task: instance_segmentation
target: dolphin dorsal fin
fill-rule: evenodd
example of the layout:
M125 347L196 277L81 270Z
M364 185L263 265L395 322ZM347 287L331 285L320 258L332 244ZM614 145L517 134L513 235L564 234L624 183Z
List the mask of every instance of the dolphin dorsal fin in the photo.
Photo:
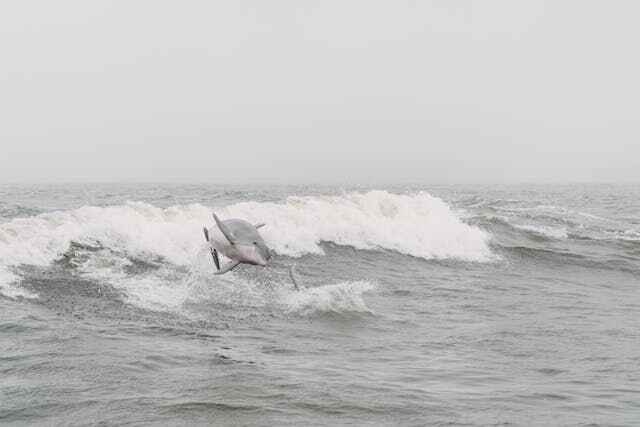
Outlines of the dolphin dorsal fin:
M213 216L216 223L218 227L222 233L229 242L230 244L235 245L235 239L230 229L221 221L219 219L215 213L213 213Z

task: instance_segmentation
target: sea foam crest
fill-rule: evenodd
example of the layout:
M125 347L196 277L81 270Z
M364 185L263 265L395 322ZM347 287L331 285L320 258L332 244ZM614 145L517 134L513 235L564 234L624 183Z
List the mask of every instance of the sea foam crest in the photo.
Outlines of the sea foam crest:
M445 202L426 193L402 195L381 191L372 191L365 193L349 193L337 196L291 197L280 203L243 202L223 207L213 207L222 218L239 217L255 223L264 222L268 225L261 229L267 244L279 254L296 257L306 254L323 254L320 242L327 241L362 249L387 249L422 258L456 258L469 261L487 261L493 257L487 243L490 236L478 228L464 223ZM131 202L124 205L101 207L88 206L73 210L50 212L27 218L19 218L0 224L0 270L5 272L0 277L11 278L10 267L24 264L47 265L59 258L69 249L71 242L93 245L134 256L157 257L177 265L190 265L203 245L201 230L203 224L211 225L211 208L196 204L159 208L146 203Z
M366 193L350 193L338 196L289 197L285 203L264 203L248 202L231 205L221 212L225 215L246 218L254 222L265 222L268 226L261 230L268 244L280 254L298 256L308 253L323 254L320 242L325 241L352 246L358 249L387 249L426 259L439 258L455 258L470 261L487 261L493 258L488 245L489 235L480 229L464 223L445 202L424 192L410 195L402 195L381 191L371 191Z

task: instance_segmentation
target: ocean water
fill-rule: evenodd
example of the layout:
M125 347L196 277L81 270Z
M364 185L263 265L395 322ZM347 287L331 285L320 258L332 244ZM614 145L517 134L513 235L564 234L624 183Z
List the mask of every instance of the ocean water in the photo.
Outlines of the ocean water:
M307 187L301 186L139 185L0 185L0 424L13 425L407 425L640 425L640 185ZM212 209L223 218L237 217L268 224L260 231L276 256L270 268L242 266L228 275L216 276L202 234L202 225L212 226ZM286 270L293 263L304 289L295 291Z

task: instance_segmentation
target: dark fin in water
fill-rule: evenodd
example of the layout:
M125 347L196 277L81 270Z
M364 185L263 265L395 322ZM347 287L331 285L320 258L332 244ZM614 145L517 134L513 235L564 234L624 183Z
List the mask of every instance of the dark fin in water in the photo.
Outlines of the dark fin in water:
M257 229L264 227L267 224L263 223L260 223L253 226Z
M296 290L299 291L300 289L298 282L295 277L295 273L294 268L295 270L295 265L291 265L290 267L289 265L289 275L293 283Z

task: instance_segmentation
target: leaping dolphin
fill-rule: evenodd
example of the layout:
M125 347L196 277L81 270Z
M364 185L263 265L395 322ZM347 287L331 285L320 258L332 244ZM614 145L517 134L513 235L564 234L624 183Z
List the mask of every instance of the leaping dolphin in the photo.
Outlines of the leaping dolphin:
M232 219L221 221L214 212L213 217L219 230L223 234L224 239L211 238L209 231L206 227L203 227L204 236L210 247L211 254L217 270L215 274L219 275L224 274L234 269L240 264L245 264L256 265L266 267L271 257L271 253L258 230L266 224L258 224L254 225L242 219ZM221 268L218 251L231 260L227 265ZM299 289L297 282L294 277L293 272L293 267L290 267L289 274L296 288Z
M205 226L203 230L205 238L209 243L212 256L217 269L216 274L223 274L232 270L240 264L248 264L253 265L266 266L271 257L270 252L263 239L257 230L265 224L260 224L254 225L244 220L238 219L232 219L221 221L214 212L213 217L219 230L225 239L210 238L209 231ZM232 261L221 269L218 255L218 250Z

